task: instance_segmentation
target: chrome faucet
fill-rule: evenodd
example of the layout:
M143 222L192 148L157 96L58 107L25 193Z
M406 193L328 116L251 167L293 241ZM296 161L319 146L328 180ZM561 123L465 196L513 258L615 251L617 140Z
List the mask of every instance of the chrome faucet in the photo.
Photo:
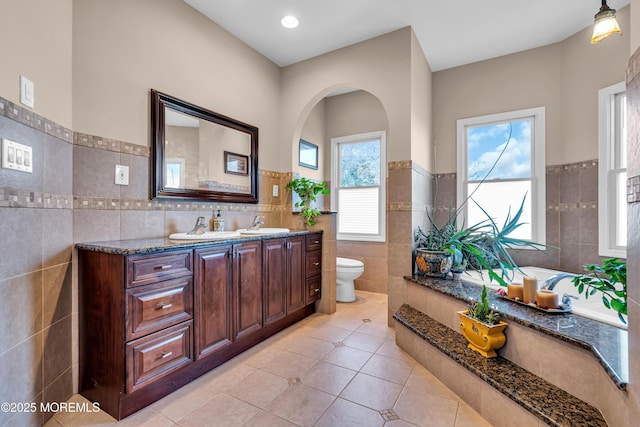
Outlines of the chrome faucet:
M253 220L251 226L246 229L251 230L256 230L260 228L264 223L263 217L258 215L256 215Z
M540 288L542 289L546 289L550 291L552 291L557 285L561 280L575 277L575 275L570 273L559 273L549 277L545 280L544 285Z
M205 217L200 216L202 217L198 217L194 228L190 231L185 234L192 235L200 235L207 231L208 226L205 223Z

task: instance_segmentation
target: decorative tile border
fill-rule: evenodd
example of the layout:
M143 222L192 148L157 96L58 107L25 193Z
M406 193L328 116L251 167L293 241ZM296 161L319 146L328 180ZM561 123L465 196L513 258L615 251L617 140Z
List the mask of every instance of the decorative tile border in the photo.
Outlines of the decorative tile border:
M0 115L11 119L37 130L39 130L47 134L58 138L69 143L73 143L73 131L46 118L35 113L31 110L14 103L4 98L0 97Z
M407 161L398 161L388 162L388 166L387 164L389 170L408 169L412 169L412 163L414 163L410 160L405 160Z
M73 205L73 197L69 195L48 193L5 187L0 189L0 207L21 208L59 209L72 209Z
M567 164L546 166L545 170L546 174L557 174L561 173L570 172L580 171L593 168L598 168L598 160L588 160L590 161L585 161Z
M633 177L627 178L627 203L635 203L640 202L640 176Z
M73 143L76 145L92 148L140 156L145 157L150 157L150 149L149 147L118 140L91 135L78 132L74 132L73 137Z

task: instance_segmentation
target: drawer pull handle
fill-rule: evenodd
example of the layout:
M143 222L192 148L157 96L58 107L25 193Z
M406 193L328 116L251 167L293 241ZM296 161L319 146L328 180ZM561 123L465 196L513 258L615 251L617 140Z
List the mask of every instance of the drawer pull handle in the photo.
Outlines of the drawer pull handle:
M319 266L320 264L321 263L318 262L314 263L314 266Z
M172 268L172 265L159 265L161 266L156 266L155 269L158 270L164 270Z
M314 293L319 293L320 291L320 289L314 289Z
M158 305L157 309L162 310L168 309L172 307L173 304L169 303L171 304L162 304Z
M320 242L319 240L316 240L312 243L317 244L321 243Z
M173 352L166 352L168 353L163 352L161 356L162 359L164 359L168 358L172 356Z

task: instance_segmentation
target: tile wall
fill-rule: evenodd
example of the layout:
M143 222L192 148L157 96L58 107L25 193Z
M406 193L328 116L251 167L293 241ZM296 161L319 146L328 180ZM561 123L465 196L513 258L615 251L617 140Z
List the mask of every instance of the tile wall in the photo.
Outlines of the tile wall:
M600 263L603 258L598 256L598 160L592 160L564 165L550 166L546 167L546 236L547 244L555 247L548 250L549 256L534 251L526 250L515 251L514 258L519 265L534 265L547 268L577 273L582 272L582 265L589 263ZM432 185L436 196L434 214L436 224L444 224L456 205L456 174L435 174Z

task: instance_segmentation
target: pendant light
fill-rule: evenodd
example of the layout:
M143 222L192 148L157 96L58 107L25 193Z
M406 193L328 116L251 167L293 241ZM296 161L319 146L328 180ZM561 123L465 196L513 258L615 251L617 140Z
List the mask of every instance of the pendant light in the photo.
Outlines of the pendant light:
M606 0L602 0L602 5L599 11L594 18L595 19L594 30L591 40L591 44L595 44L598 43L614 33L622 34L622 33L616 20L615 14L616 10L608 7Z

